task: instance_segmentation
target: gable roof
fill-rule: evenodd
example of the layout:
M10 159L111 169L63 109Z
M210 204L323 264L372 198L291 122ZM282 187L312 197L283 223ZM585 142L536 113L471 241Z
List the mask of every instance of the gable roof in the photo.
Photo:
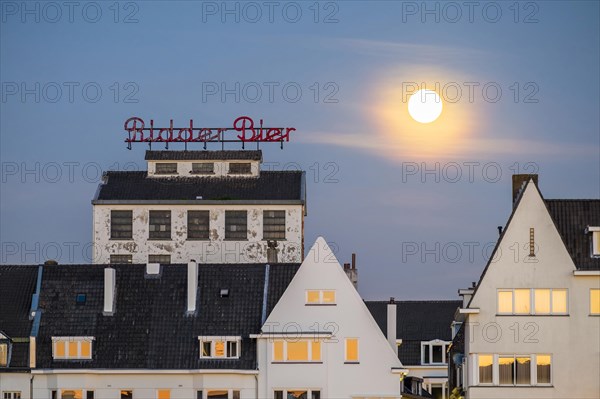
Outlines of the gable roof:
M585 229L590 226L600 227L600 200L560 199L545 200L546 206L559 232L568 251L578 270L600 270L600 257L591 257L591 244L592 234L585 234Z
M259 177L148 177L145 171L128 172L120 171L114 171L105 173L104 183L99 186L96 197L91 203L96 204L113 201L187 201L234 201L291 201L295 203L305 203L303 171L261 171Z
M159 277L147 278L145 274L146 265L111 265L116 271L115 313L111 316L103 316L104 265L61 265L44 267L40 305L43 310L37 344L37 364L39 368L189 369L256 369L256 346L248 336L260 332L264 307L276 301L299 267L297 264L278 264L270 266L267 304L263 303L265 286L266 264L198 264L198 279L197 312L192 315L186 314L187 292L187 265L180 264L162 265ZM78 361L52 360L52 340L54 336L93 336L93 359ZM198 336L242 336L240 359L200 359ZM76 304L76 294L86 294L85 304ZM229 289L229 297L221 297L220 291L223 287Z
M239 160L262 161L262 151L258 150L240 150L196 151L176 151L174 150L158 151L147 150L145 154L145 160L155 161L176 160L176 161L183 160Z
M32 322L29 318L32 300L32 296L36 288L38 273L38 265L0 265L0 331L10 339L27 338L31 335ZM29 342L12 342L12 350L8 367L11 368L28 368L29 346Z
M456 309L462 305L462 300L433 300L431 301L396 301L397 324L396 339L402 339L402 343L398 349L398 355L401 361L405 366L421 364L421 341L428 341L436 339L447 341L452 341L451 325ZM365 303L383 333L387 335L387 311L388 301L366 301Z

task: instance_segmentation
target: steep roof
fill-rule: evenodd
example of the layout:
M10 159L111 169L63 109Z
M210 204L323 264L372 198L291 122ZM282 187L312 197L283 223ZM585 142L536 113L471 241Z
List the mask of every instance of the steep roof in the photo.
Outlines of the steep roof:
M421 341L428 341L436 339L452 341L451 325L456 309L462 305L462 301L448 300L434 300L432 301L396 301L397 311L397 327L396 335L397 339L402 339L402 343L398 349L398 355L401 361L406 366L421 364ZM387 335L387 309L388 301L365 301L367 306L383 333Z
M97 196L93 203L100 201L126 200L133 201L137 200L148 201L166 200L179 201L189 201L198 199L223 201L232 200L242 201L246 200L255 201L304 201L304 190L303 171L262 171L258 177L148 177L146 171L128 172L108 172L105 176L105 182L99 186Z
M27 338L31 335L32 322L29 318L31 306L32 298L36 288L38 269L38 265L0 265L0 332L12 339ZM9 368L23 368L28 367L28 358L29 342L12 342L12 352L10 357Z
M562 238L564 243L576 266L580 270L600 270L600 257L591 257L591 244L592 234L585 234L585 229L589 226L600 227L600 200L558 199L546 200L545 201L548 210Z
M262 151L258 150L239 150L201 151L176 151L172 150L164 151L155 151L147 150L145 156L145 160L157 161L172 160L237 160L243 160L262 161Z
M37 347L38 368L184 369L256 369L256 346L248 336L260 332L264 305L268 312L294 275L300 265L294 264L279 264L270 266L267 304L263 303L265 286L266 264L199 264L198 280L197 311L194 315L186 315L187 287L187 264L163 265L159 278L148 278L145 274L145 265L111 265L116 271L116 295L114 316L103 316L104 265L65 265L44 267L40 305L43 309ZM78 361L52 360L51 341L52 336L94 336L92 360ZM242 336L240 359L200 359L198 336L214 336ZM76 294L86 294L85 304L76 303ZM229 297L221 297L220 292L224 288L229 289Z

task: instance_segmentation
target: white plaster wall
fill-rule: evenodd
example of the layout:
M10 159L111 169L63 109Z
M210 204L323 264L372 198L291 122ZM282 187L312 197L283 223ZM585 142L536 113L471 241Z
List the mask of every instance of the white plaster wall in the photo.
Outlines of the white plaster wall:
M160 162L152 161L148 161L148 177L158 177L163 178L171 176L176 177L196 177L200 176L205 177L231 177L238 176L247 178L250 177L255 177L259 176L260 170L260 165L259 161L238 160L216 161L169 161L165 160ZM229 175L229 163L251 163L251 174L235 175ZM214 174L208 175L204 175L192 174L192 163L214 163ZM156 167L156 163L177 163L178 167L178 173L173 175L163 174L155 174Z
M51 399L51 390L72 389L94 390L94 399L114 399L120 397L120 390L124 389L133 390L133 399L157 399L157 389L171 389L171 399L196 399L196 391L200 390L221 389L228 389L239 390L241 398L247 399L256 398L256 380L254 375L235 374L231 373L217 374L204 374L199 371L195 372L189 372L161 374L149 370L143 374L114 373L98 374L92 372L83 374L65 372L53 374L36 374L34 382L34 399Z
M24 399L29 398L30 386L29 382L30 380L30 373L10 372L8 373L0 373L0 394L5 391L17 391L21 392L21 398Z
M552 354L552 387L470 387L468 393L469 399L518 397L527 398L597 398L600 391L600 317L589 316L589 289L600 286L600 276L573 277L575 267L535 187L530 183L500 244L501 255L491 264L469 307L480 308L480 313L469 316L466 332L466 354L468 358L468 384L472 386L474 379L474 369L473 354ZM498 288L566 288L568 292L568 316L496 316ZM538 246L536 255L537 263L528 262L529 227L535 228L535 241ZM521 249L515 259L516 250L515 243Z
M303 207L299 205L272 205L266 206L220 205L95 205L93 210L94 214L94 263L109 263L111 254L133 254L133 263L146 263L149 254L171 254L171 263L187 263L191 258L200 263L267 263L267 241L263 239L263 210L286 210L286 241L279 241L278 250L279 262L301 263L303 256ZM226 210L246 210L248 214L248 241L225 240L225 214ZM187 210L210 210L210 240L187 240ZM133 240L110 240L110 218L111 210L133 210ZM171 240L149 240L149 210L171 210Z
M259 338L259 367L261 374L259 398L272 398L274 389L289 388L312 388L321 390L321 398L349 398L354 396L375 397L400 397L400 375L391 373L393 367L402 367L401 363L332 252L323 239L319 238L307 256L299 270L262 328L263 332L326 331L334 331L334 337L322 343L322 364L285 364L272 362L272 343L270 338ZM332 289L336 291L336 306L305 306L305 293L306 289ZM359 338L359 364L344 364L344 338Z

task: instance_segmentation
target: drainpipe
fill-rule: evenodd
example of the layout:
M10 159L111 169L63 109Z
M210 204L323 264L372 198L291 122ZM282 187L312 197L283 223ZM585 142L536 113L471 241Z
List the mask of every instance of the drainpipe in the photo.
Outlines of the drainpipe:
M35 375L32 374L32 375L30 379L30 399L33 399L33 384L35 376Z

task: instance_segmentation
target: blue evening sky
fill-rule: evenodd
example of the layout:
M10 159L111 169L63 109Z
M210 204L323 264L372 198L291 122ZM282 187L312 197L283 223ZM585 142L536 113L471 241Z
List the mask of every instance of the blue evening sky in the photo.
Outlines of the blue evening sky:
M125 118L136 115L165 126L172 117L181 126L192 117L198 126L229 126L237 116L248 115L272 125L294 127L298 130L282 151L277 145L263 145L264 159L275 169L300 167L307 171L308 192L307 247L320 235L334 243L340 262L348 262L353 251L358 254L359 290L366 299L456 298L456 290L477 280L498 235L497 226L505 224L511 210L511 173L539 172L541 193L547 198L600 198L600 58L599 3L595 1L475 2L468 6L463 2L344 1L334 2L195 2L191 1L77 2L70 7L62 2L1 2L0 65L1 94L0 139L2 168L0 201L1 263L38 263L52 256L64 263L88 261L92 219L91 202L103 169L144 168L142 144L128 152L123 142ZM442 94L444 108L441 117L430 125L419 125L407 115L407 94L421 84Z

